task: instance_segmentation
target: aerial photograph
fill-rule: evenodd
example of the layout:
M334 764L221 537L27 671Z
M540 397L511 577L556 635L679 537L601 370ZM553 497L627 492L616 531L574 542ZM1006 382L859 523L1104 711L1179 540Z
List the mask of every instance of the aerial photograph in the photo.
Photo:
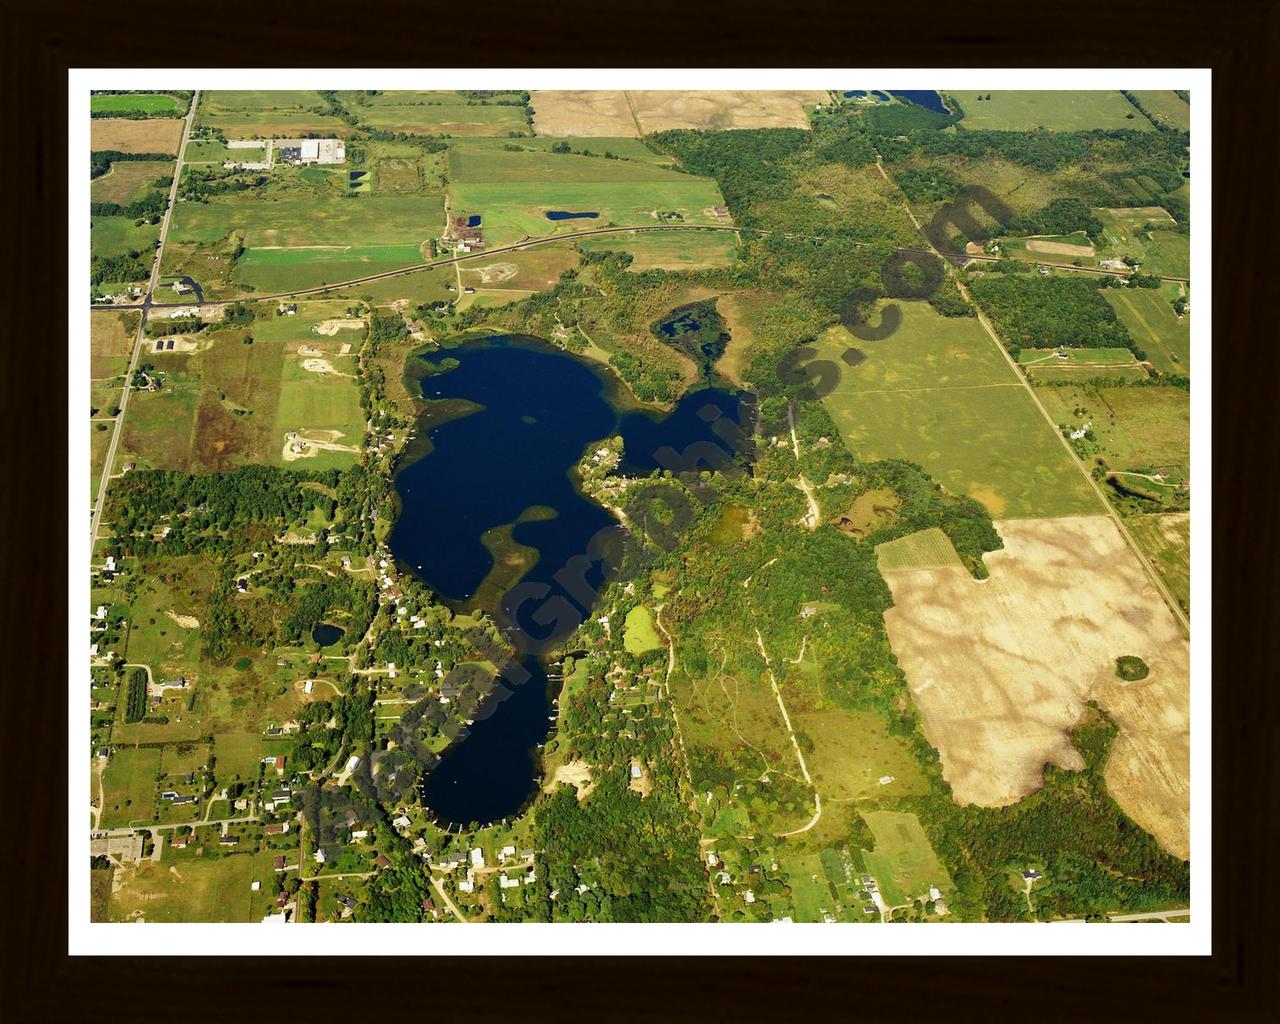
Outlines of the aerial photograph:
M70 670L73 784L73 887L87 894L86 924L667 923L916 924L1082 922L1093 928L1030 930L1084 939L1125 921L1192 931L1191 91L871 88L720 90L201 89L182 90L84 90L78 109L89 162L89 228L73 268L90 273L70 351L89 385L88 467L73 455L91 531Z

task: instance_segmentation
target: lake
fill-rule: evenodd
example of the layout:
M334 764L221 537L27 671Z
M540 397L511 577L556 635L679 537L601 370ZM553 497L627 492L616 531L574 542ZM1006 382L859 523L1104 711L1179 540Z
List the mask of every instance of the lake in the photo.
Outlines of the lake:
M594 535L617 526L615 516L580 492L574 469L589 444L617 433L625 439L621 471L640 475L671 465L671 454L708 440L726 452L711 426L719 418L738 424L748 413L735 393L709 386L689 393L667 414L627 406L619 382L587 362L534 338L502 334L415 356L408 374L429 403L394 483L402 506L388 542L397 560L456 608L486 610L501 625L532 677L449 748L424 784L424 800L440 819L451 823L487 822L517 814L535 792L541 769L534 751L547 735L553 708L542 660L591 611L592 595L566 591L553 576L586 550ZM518 603L513 587L543 586L549 596L563 598L577 612L544 626L533 620L546 598ZM593 591L604 582L598 562L585 575Z
M546 211L545 215L548 220L557 221L572 219L594 219L598 217L598 212L594 211L580 212L573 212L556 210L554 211Z
M344 634L343 630L331 624L321 622L316 625L311 633L313 641L323 648L333 645L343 638Z
M944 104L938 91L930 90L914 90L912 91L891 91L892 95L930 110L943 115L951 113Z

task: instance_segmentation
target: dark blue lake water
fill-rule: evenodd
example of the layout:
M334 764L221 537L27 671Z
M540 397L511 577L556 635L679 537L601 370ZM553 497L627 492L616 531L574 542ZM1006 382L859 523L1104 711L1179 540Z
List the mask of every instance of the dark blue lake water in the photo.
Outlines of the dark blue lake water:
M589 444L616 433L624 437L623 473L646 474L657 468L679 468L678 457L696 443L714 444L728 457L734 453L712 428L720 420L722 432L749 414L735 394L710 386L686 395L671 412L620 411L618 384L582 360L531 337L497 336L426 354L419 360L421 396L432 401L420 419L419 434L395 480L402 507L388 544L399 562L457 607L487 610L500 623L532 678L475 723L463 739L449 748L424 783L424 799L440 819L453 823L488 822L517 813L535 792L540 769L533 750L547 736L552 697L539 658L570 634L592 609L593 593L603 581L599 562L578 575L588 586L562 586L555 574L586 553L594 535L619 528L613 515L579 491L574 468ZM494 572L495 558L485 539L503 555L523 558ZM559 609L553 620L536 621L542 609ZM532 588L541 588L537 599L518 600Z
M324 622L316 624L312 632L312 639L321 647L327 647L338 642L344 635L344 631L336 626Z
M943 102L940 94L933 90L915 90L913 91L892 91L892 95L930 110L945 115L950 113Z
M556 210L554 211L546 211L545 215L548 220L555 221L559 221L571 219L594 219L598 217L598 212L593 211L579 212L562 211Z

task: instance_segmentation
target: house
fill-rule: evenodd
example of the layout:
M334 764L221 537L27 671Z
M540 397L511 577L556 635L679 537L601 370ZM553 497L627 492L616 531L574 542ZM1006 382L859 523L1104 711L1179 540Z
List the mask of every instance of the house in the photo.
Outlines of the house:
M516 847L509 845L502 847L499 853L499 862L504 863L508 857L514 857L516 853Z
M520 884L519 879L510 877L504 872L500 874L499 883L501 889L517 888Z
M474 882L469 879L464 879L458 882L459 891L469 893L474 891Z
M351 833L351 842L362 841L368 838L369 832L365 829L359 829L361 830L356 830Z
M325 852L321 849L317 849L314 854L314 863L321 864L325 863L326 859Z
M254 880L251 883L251 891L255 892L260 891L261 887L260 881Z
M117 568L115 560L113 556L107 556L105 560L104 567L108 572L114 572ZM132 464L127 464L127 468L132 468Z
M469 855L471 864L475 868L482 868L486 865L483 853L481 849L477 847L471 850Z
M755 896L753 890L747 890L742 893L744 901L748 904L753 904L755 901Z
M386 869L391 867L391 863L385 855L379 855L375 860L375 864L381 869Z
M264 832L269 835L278 835L287 833L289 830L289 822L285 822L273 823L266 826Z
M285 869L287 862L285 855L280 855L275 858L274 865L275 870L279 871Z
M96 619L105 619L106 615L106 607L101 605L96 607L95 616Z
M172 804L176 806L196 803L198 798L194 795L184 795L175 797L172 801Z
M1023 872L1022 876L1024 880L1033 882L1041 878L1042 874L1036 869L1029 869Z
M393 827L398 828L407 828L411 823L410 819L405 815L403 814L392 820Z
M936 902L941 899L941 894L936 886L931 885L929 888L929 897L930 901Z
M176 836L170 841L170 845L174 848L179 849L185 848L189 843L191 841L192 837L185 835L179 835L181 836Z
M238 844L240 838L238 834L227 833L219 836L219 845L228 846Z
M352 896L343 895L336 898L337 902L348 910L354 910L356 905L356 901Z
M177 798L179 794L175 791L167 790L160 794L161 799L166 799L171 801Z

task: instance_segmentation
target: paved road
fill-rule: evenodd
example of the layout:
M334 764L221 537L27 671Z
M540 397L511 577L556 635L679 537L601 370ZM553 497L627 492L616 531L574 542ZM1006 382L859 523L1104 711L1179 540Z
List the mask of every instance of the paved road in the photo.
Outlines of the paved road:
M91 556L98 538L107 490L111 479L131 390L131 382L143 349L147 343L145 328L154 300L154 295L159 279L164 248L178 189L185 152L190 136L200 93L197 89L192 96L190 109L186 118L167 204L161 223L158 246L154 258L146 292L141 306L93 307L94 309L107 308L141 309L141 314L135 338L133 351L127 370L119 407L101 476L91 522Z
M239 823L255 822L259 820L257 815L207 821L177 822L164 824L150 823L144 823L134 827L124 827L91 831L91 838L120 837L131 835L140 832L153 832L190 827L221 826Z
M363 277L290 292L245 296L235 299L208 301L205 306L220 306L238 302L265 302L325 293L436 268L554 243L604 235L670 231L747 233L765 236L776 232L723 225L696 225L667 224L663 225L598 228L526 239L508 245L492 247L478 252L436 260ZM907 254L938 255L949 260L964 260L995 263L1002 257L936 251L926 247L900 247L895 251ZM1066 271L1108 276L1127 277L1129 272L1080 267L1047 262L1022 260L1027 264ZM138 305L104 305L91 305L92 310L115 310L138 309ZM181 303L149 303L155 308L178 308L189 305ZM1162 276L1161 280L1187 284L1188 278ZM856 247L872 247L867 243L849 242ZM804 236L784 235L793 240Z

